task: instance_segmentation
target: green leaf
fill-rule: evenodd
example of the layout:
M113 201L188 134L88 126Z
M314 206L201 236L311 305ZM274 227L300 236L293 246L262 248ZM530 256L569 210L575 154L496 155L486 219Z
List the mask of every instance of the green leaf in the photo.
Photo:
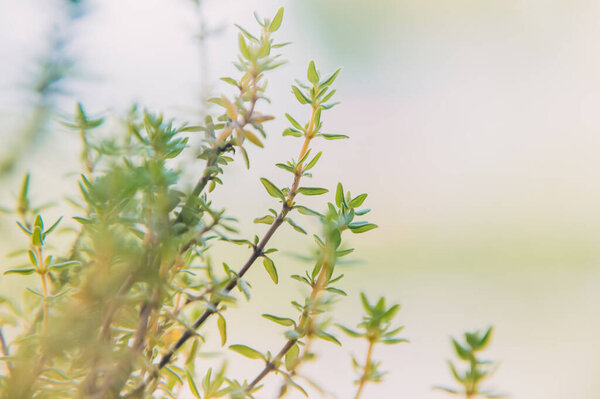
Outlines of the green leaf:
M341 342L334 336L333 335L322 330L317 330L316 333L317 336L322 339L336 344L340 346L342 346Z
M283 131L282 135L285 136L302 137L303 135L302 133L296 130L291 128L288 128Z
M320 152L304 167L304 171L308 171L309 170L313 167L315 166L322 154L322 152Z
M250 58L250 53L245 40L242 34L240 32L238 39L240 51L241 53L244 57L245 58L249 60Z
M297 99L301 104L304 104L311 103L311 100L303 94L299 88L297 86L293 85L291 85L293 93Z
M43 230L44 224L41 215L37 214L39 215L36 215L34 223L34 226L38 227L42 232Z
M311 216L323 216L322 214L307 207L300 205L296 205L295 204L294 209L298 210L298 212L304 215Z
M353 222L348 225L348 226L352 232L356 234L361 233L377 228L378 226L375 224L370 223L366 222Z
M33 231L32 238L32 242L33 246L37 247L41 247L42 245L42 234L41 230L39 226L35 226Z
M34 251L30 249L30 250L27 251L28 256L30 260L30 262L33 266L37 266L38 264L38 260L36 255Z
M476 348L473 349L479 350L483 349L489 342L493 329L493 327L489 327L485 334L484 335L479 342Z
M472 356L472 353L468 350L463 347L454 339L452 339L452 341L455 351L460 358L464 360L470 360Z
M36 268L31 267L27 267L27 268L14 269L10 269L4 272L3 274L15 274L28 275L33 273L36 272Z
M227 335L226 322L224 317L219 313L218 314L217 324L221 340L221 345L224 346L227 340Z
M329 86L330 85L334 82L342 68L338 68L333 74L322 82L320 84L321 87ZM328 100L323 100L326 101Z
M272 197L282 199L280 200L285 200L285 197L282 191L266 178L261 178L260 180L267 191Z
M274 222L274 217L271 215L266 215L262 217L254 219L254 223L258 223L271 224Z
M232 345L228 348L242 355L251 359L263 359L265 358L263 354L256 350L244 345L236 344L237 345Z
M64 262L63 262L52 264L48 267L51 269L58 270L60 270L73 265L77 265L81 263L78 261L66 261Z
M186 375L186 377L191 391L195 398L200 399L201 399L201 397L198 389L191 373L189 369L185 369Z
M317 71L315 65L314 61L311 60L308 67L307 73L307 77L310 82L314 84L317 84L319 80L319 76Z
M219 79L229 84L237 87L238 86L238 82L233 79L229 77L223 77Z
M268 28L269 33L270 32L274 32L278 30L281 25L284 11L284 7L280 7L270 24Z
M291 371L295 365L296 365L300 350L299 351L299 347L296 343L294 346L292 346L285 356L285 366L288 371Z
M273 261L268 257L264 256L266 257L263 257L263 264L266 270L273 281L276 285L278 282L278 276L276 268Z
M345 333L351 337L355 338L359 338L363 336L364 335L359 332L355 331L340 324L336 324L336 326L342 330Z
M364 193L365 194L361 194L354 198L350 201L349 206L352 208L356 208L362 205L366 198L367 198L368 194Z
M344 291L340 289L333 287L327 287L326 289L327 291L335 293L343 296L347 296L347 293Z
M336 190L336 194L335 198L336 204L338 207L339 208L341 208L342 204L345 204L344 196L343 187L341 183L338 183Z
M296 324L293 319L283 317L279 317L274 315L268 314L262 314L262 318L263 317L278 324L285 326L295 326Z
M290 114L286 113L285 115L289 122L297 129L302 131L304 130L300 124L300 123L295 120Z
M382 339L381 342L385 344L390 345L401 343L406 343L410 342L406 339L400 338L390 338L386 339Z
M294 229L295 230L303 234L307 234L306 230L305 230L294 222L291 218L287 217L286 220Z
M328 190L324 188L312 187L301 187L297 190L299 194L308 195L320 195L324 194L328 192Z
M58 225L61 221L63 217L61 216L52 226L45 231L44 230L43 236L44 238L54 230Z
M321 133L319 135L328 140L346 139L350 137L349 136L341 134L329 134Z
M264 148L264 146L260 139L252 132L246 129L243 129L243 131L245 138L249 140L252 143L261 148Z

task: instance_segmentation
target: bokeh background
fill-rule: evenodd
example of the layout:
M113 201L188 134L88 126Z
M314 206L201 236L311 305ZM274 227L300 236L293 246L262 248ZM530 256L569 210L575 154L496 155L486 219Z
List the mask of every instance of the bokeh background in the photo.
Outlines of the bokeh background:
M284 111L301 117L306 111L297 104L289 88L294 78L303 78L310 59L325 73L344 66L337 83L339 106L324 114L326 131L348 134L351 140L315 143L325 154L314 174L314 185L333 188L340 179L353 193L367 192L372 221L381 227L367 234L350 238L356 249L355 263L345 266L345 286L351 294L339 303L335 319L350 326L360 320L358 292L363 290L372 298L381 295L404 306L398 317L411 344L376 349L375 356L389 372L382 384L366 387L365 398L445 398L431 386L453 384L445 361L452 357L449 336L494 324L496 328L488 356L501 364L488 385L516 399L596 399L600 394L600 204L600 47L600 3L587 0L453 0L305 0L301 1L205 0L199 5L190 0L90 0L74 6L58 0L1 0L0 7L0 155L3 165L0 198L4 207L10 208L24 172L31 171L34 202L59 202L45 213L50 217L76 214L60 200L76 192L79 146L77 136L59 127L57 119L72 112L77 100L92 114L118 118L133 102L183 120L198 120L205 111L202 98L229 90L216 79L236 72L231 64L237 51L235 23L254 28L252 12L271 16L281 4L287 8L278 39L294 43L281 51L289 63L269 77L272 103L261 107L279 118L270 124L267 148L251 152L253 169L247 172L241 163L225 171L225 188L214 195L235 214L246 237L263 231L250 221L272 204L257 180L262 175L284 184L286 175L272 166L296 154L298 143L280 134L285 127ZM275 287L258 267L249 277L254 284L252 301L231 310L230 341L277 351L284 339L260 313L293 314L288 297L299 297L299 287L286 277ZM350 353L363 358L366 345L344 338L344 348L319 344L321 357L302 369L324 385L332 397L348 398L354 390ZM1 268L15 265L5 254L24 241L9 215L0 224ZM250 379L260 370L260 363L229 355L231 376ZM288 230L276 238L277 245L302 254L311 242ZM64 76L47 89L42 83L52 71L42 65L49 60L74 62ZM0 292L20 295L22 277L0 276ZM277 262L284 277L306 266L284 253ZM231 265L242 259L244 252L222 252L220 256ZM189 174L200 173L202 164L190 158ZM53 243L57 248L68 247L69 235ZM266 387L258 397L270 397Z

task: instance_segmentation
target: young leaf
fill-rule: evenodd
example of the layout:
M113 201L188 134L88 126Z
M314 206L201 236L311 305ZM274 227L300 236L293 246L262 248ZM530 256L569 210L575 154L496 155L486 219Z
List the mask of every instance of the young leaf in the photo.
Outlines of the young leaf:
M322 134L318 134L328 140L346 139L350 137L349 136L341 134L330 134L320 133Z
M305 195L320 195L324 194L328 192L328 189L315 187L301 187L298 189L298 193Z
M221 340L221 345L224 346L226 342L227 338L227 334L226 323L225 319L220 313L216 314L218 315L217 324Z
M311 60L308 67L307 73L307 77L310 82L314 84L318 84L319 77L318 73L316 69L314 61Z
M282 199L280 200L285 200L285 197L282 191L266 178L261 178L260 180L267 191L272 197Z
M280 317L274 315L268 314L262 314L262 318L263 317L278 324L285 326L295 326L296 323L292 319L288 318Z
M339 208L341 208L342 204L345 204L344 197L343 187L341 183L338 183L336 190L336 194L335 198L336 204L338 207Z
M33 273L37 270L36 269L32 267L28 267L26 268L14 269L10 269L4 272L3 274L15 274L28 275Z
M285 359L285 364L287 371L291 371L295 365L296 365L300 350L299 351L299 347L296 343L286 354Z
M334 82L342 68L338 68L333 74L322 82L320 84L321 87L329 86L330 85ZM323 100L326 101L328 100Z
M249 347L244 345L237 344L235 345L230 345L229 348L230 349L242 355L251 359L264 359L264 355L258 351Z
M304 104L311 103L310 99L304 95L298 87L294 85L292 85L292 89L293 93L297 99L301 104Z
M264 258L263 256L263 264L266 270L273 281L276 285L278 282L278 275L273 261L269 258L265 256Z
M369 195L365 193L363 194L361 194L354 198L350 201L349 206L353 208L356 208L361 206L367 197Z
M186 369L185 372L186 372L186 376L190 390L196 399L201 399L201 397L198 389L191 373L189 369Z
M277 12L270 24L268 28L269 33L270 32L274 32L278 30L281 25L283 17L284 9L282 6Z
M373 229L379 227L375 224L374 224L362 221L363 222L354 222L349 224L348 226L352 232L356 234L365 232Z

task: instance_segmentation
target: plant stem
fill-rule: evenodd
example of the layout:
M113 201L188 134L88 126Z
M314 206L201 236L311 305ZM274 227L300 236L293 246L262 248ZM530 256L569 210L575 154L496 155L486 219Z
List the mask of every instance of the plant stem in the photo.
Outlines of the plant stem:
M366 383L369 379L368 374L371 367L373 350L375 341L369 339L369 345L367 353L366 360L363 373L359 381L359 386L356 394L354 399L359 399Z

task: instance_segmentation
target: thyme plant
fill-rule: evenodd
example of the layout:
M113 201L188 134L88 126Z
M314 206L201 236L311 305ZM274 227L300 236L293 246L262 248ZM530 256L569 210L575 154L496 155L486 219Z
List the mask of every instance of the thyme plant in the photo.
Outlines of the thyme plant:
M291 174L289 184L283 188L264 176L260 183L275 205L254 222L268 226L262 235L247 239L238 235L234 218L212 201L211 192L223 183L221 176L239 153L249 168L248 145L262 147L267 136L264 124L275 117L259 111L266 96L266 75L283 63L277 51L286 44L273 39L283 20L283 8L271 18L257 18L259 29L256 35L241 27L238 39L240 53L235 63L239 76L221 78L238 91L232 98L224 95L209 99L222 110L206 117L202 124L181 123L154 112L132 107L124 123L124 133L115 132L108 139L95 133L104 126L105 119L90 116L83 105L77 104L73 118L62 123L80 136L82 171L79 183L80 198L70 200L79 208L78 228L68 252L55 251L51 244L62 218L48 223L29 195L30 175L24 178L15 210L17 225L26 238L26 245L16 253L28 263L5 271L5 278L33 278L21 304L3 296L0 330L3 372L0 378L0 393L6 398L177 398L187 390L197 398L252 398L266 375L275 372L283 376L280 398L292 387L307 393L295 379L300 364L310 356L311 342L317 338L340 344L329 330L325 312L331 312L335 296L347 295L338 285L343 275L335 273L338 259L351 253L342 240L343 233L364 233L378 226L362 219L369 210L361 208L368 194L353 195L338 184L334 199L317 211L302 205L302 197L324 195L330 190L305 184L323 153L312 150L317 139L338 140L348 136L323 132L322 113L336 105L333 86L340 70L323 76L313 61L309 62L305 82L298 81L291 87L294 97L308 109L306 120L284 114L290 125L282 134L299 139L298 156L275 165ZM246 280L247 271L260 261L275 285L280 280L270 240L284 223L303 235L309 233L291 218L296 213L320 220L321 229L314 232L315 250L309 257L313 265L306 273L291 276L307 287L305 299L291 303L298 314L296 318L266 314L262 316L287 329L282 347L263 352L240 343L228 346L232 351L264 362L263 368L245 381L228 378L224 365L198 370L197 361L204 339L202 330L208 318L215 318L222 346L227 342L227 307L238 300L237 290L250 299L250 282ZM214 264L211 244L217 241L249 247L247 259L242 265ZM186 191L179 159L185 151L195 151L204 168L191 190ZM190 146L190 136L201 134L200 149Z
M282 379L275 388L280 399L294 389L307 396L306 384L321 389L300 370L306 362L315 359L314 342L321 339L341 346L331 327L335 302L346 294L338 268L341 259L354 251L346 243L347 234L361 234L378 227L365 219L367 193L353 195L339 182L329 202L324 200L316 210L305 206L304 197L329 195L329 190L308 183L323 153L315 149L319 140L347 139L347 135L327 133L323 128L324 113L336 105L334 85L340 69L322 75L313 60L308 63L306 79L291 85L291 93L306 110L304 118L285 113L289 125L282 134L298 140L297 155L274 165L290 174L286 185L276 184L271 176L261 177L255 186L271 198L273 206L254 219L259 233L250 237L238 232L235 218L216 202L212 191L219 190L227 167L240 158L250 168L249 146L264 147L268 123L275 117L263 112L269 72L283 64L279 52L286 44L274 40L283 20L283 8L271 18L256 17L259 26L255 34L239 26L237 75L220 79L234 88L236 94L216 96L207 100L218 106L218 112L203 111L203 123L180 122L137 106L131 108L117 130L109 131L105 118L93 116L79 103L72 117L60 122L81 139L81 174L78 183L79 197L67 199L76 209L76 229L61 218L51 221L29 192L36 176L24 176L14 209L16 227L24 236L24 246L11 254L17 265L4 272L7 283L23 277L28 285L21 301L0 295L0 397L14 399L39 398L180 398L190 394L199 399L227 397L235 399L254 398L268 375L275 373ZM276 252L270 241L283 225L314 238L314 249L305 255L309 268L290 277L302 285L304 296L291 301L293 313L261 315L283 330L283 339L259 350L243 342L228 343L228 309L242 296L251 299L251 284L246 275L251 268L262 267L275 285L280 281ZM355 399L361 398L368 382L380 382L384 373L373 356L377 344L390 345L408 341L397 336L403 327L392 327L399 305L386 306L385 297L372 304L361 294L365 316L355 329L337 325L344 333L367 341L366 356L352 361L359 374ZM453 341L458 356L470 365L463 375L450 363L454 376L464 390L443 389L470 399L490 392L480 390L480 383L488 374L486 363L475 357L488 343L491 330L465 334L467 347ZM207 320L215 318L220 344L235 354L261 362L244 380L230 377L223 361L202 358ZM234 266L218 260L215 243L248 247L246 260ZM310 232L294 220L299 215L317 220L320 227ZM65 228L73 233L68 246L57 232ZM194 163L182 160L190 151L197 157ZM197 180L189 181L184 177L195 173Z
M461 389L456 389L444 387L437 387L437 388L454 395L458 395L462 396L466 399L472 399L480 397L493 398L501 398L503 396L490 390L481 388L481 383L491 375L495 369L494 364L490 361L479 358L478 353L487 347L491 338L493 326L484 331L465 332L464 337L465 343L461 344L456 339L452 338L452 345L456 355L460 361L468 363L465 372L460 372L452 361L447 361L453 377L460 386L461 384Z

